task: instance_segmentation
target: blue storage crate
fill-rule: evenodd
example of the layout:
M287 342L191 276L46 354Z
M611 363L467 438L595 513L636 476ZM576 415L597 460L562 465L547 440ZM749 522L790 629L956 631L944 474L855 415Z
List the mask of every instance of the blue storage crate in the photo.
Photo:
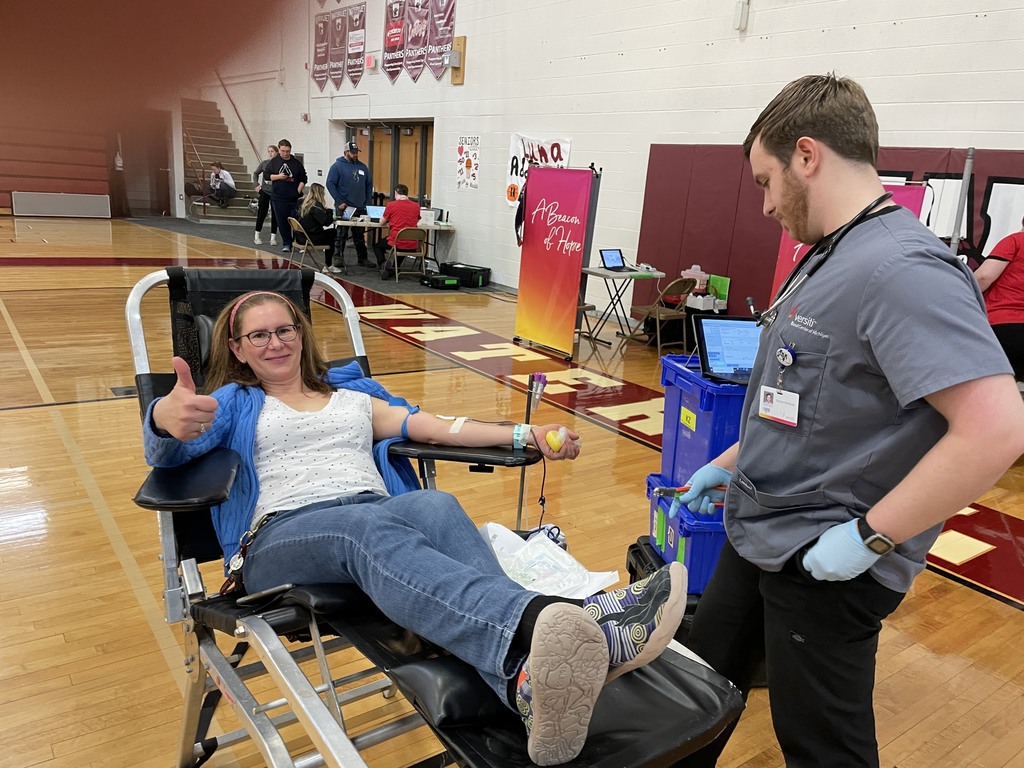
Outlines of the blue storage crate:
M746 386L734 384L712 382L701 376L696 356L680 355L662 356L662 383L665 388L665 400L661 474L676 486L684 484L697 469L716 457L738 440ZM686 365L692 356L691 367Z
M726 537L721 511L711 518L692 513L682 505L674 518L668 518L672 497L653 497L652 492L655 487L673 486L663 475L653 474L647 476L647 494L650 501L650 543L666 563L681 561L687 570L687 593L692 594L702 594L712 574Z

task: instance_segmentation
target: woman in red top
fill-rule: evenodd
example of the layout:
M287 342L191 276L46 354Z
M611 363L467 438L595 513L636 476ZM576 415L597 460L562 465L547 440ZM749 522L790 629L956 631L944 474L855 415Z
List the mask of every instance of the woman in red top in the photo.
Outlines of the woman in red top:
M382 268L382 276L386 277L383 272L394 269L394 265L386 264L386 252L391 246L396 245L399 252L417 250L419 243L415 240L396 240L397 235L405 227L416 227L420 218L420 207L418 202L408 198L408 186L399 183L395 188L394 198L385 208L381 221L389 225L390 232L386 243L380 239L373 245L378 264Z
M985 296L988 319L1013 368L1017 381L1024 380L1024 230L1001 239L974 274Z

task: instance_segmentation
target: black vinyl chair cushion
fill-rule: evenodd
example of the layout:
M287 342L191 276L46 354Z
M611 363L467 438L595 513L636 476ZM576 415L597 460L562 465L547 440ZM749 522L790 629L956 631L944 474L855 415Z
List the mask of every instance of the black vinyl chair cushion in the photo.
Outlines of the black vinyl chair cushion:
M152 510L188 511L205 512L212 506L222 503L228 498L240 461L239 455L233 450L226 448L217 448L184 464L175 467L155 468L151 471L133 499L138 506Z
M506 467L515 467L528 466L539 462L543 455L532 446L522 450L515 450L510 447L475 448L435 445L404 440L389 445L389 454L403 456L412 459L446 461Z

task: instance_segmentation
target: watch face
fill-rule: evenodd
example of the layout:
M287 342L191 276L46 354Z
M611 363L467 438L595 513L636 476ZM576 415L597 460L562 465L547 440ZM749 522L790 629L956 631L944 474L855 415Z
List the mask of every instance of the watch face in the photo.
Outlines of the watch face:
M865 546L874 553L882 555L886 554L894 549L894 544L885 537L876 534L863 541Z

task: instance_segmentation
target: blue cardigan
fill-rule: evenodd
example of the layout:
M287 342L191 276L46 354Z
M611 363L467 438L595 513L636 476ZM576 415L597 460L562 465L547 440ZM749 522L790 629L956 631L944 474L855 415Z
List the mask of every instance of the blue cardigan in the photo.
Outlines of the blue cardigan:
M188 441L158 435L153 428L151 404L144 421L144 448L146 462L153 467L178 466L215 448L226 447L233 449L240 455L242 462L229 498L222 504L212 508L212 518L226 563L239 548L239 539L248 528L254 512L259 492L254 460L254 445L257 420L265 401L265 393L260 387L247 387L232 383L218 389L211 394L219 403L216 415L209 429L196 439ZM421 488L419 481L408 458L388 456L388 446L400 438L392 438L377 442L373 448L374 460L390 494L396 495ZM363 376L359 364L354 362L341 368L330 369L325 378L334 388L356 390L387 401L391 405L405 406L411 414L419 410L401 398L392 397L379 383Z

